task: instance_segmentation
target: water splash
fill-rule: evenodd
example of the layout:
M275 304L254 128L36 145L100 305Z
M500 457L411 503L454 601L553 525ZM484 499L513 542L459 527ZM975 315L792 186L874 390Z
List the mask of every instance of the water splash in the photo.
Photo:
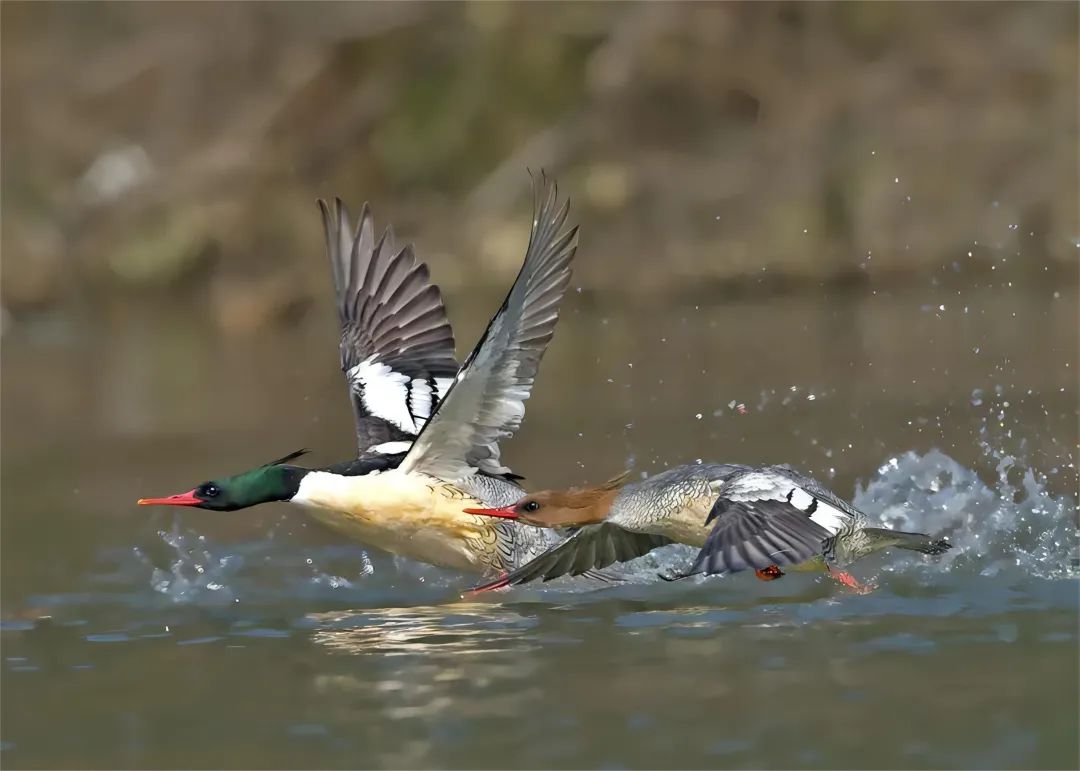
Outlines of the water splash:
M865 485L857 485L853 504L884 527L947 536L956 548L938 558L883 558L881 572L920 576L929 582L940 582L942 574L956 570L965 575L994 576L1012 571L1042 579L1080 578L1077 556L1077 500L1051 491L1048 478L1005 449L1012 437L1003 424L1000 404L992 404L978 440L993 476L991 483L938 449L923 454L908 452L888 458ZM156 595L173 603L217 606L297 600L345 602L371 607L383 601L413 603L422 597L433 599L469 587L468 577L398 557L368 553L355 544L309 549L271 539L240 544L215 544L197 532L181 527L179 515L170 528L157 531L159 543L132 549L144 577L149 567L149 586ZM686 569L697 550L675 544L610 570L626 585L658 584L660 575ZM610 585L585 579L561 579L541 588L541 593L591 593ZM1067 470L1074 467L1067 459L1058 465ZM987 424L1002 428L998 433L986 428ZM147 554L157 549L156 560ZM695 578L686 585L702 583Z
M132 551L135 558L151 569L150 583L151 589L175 602L185 602L194 598L215 600L220 603L239 602L238 598L230 583L242 568L245 561L241 555L233 553L215 554L211 549L205 536L182 530L177 517L170 530L158 530L157 534L163 543L174 552L167 568L157 567L148 554L138 546L133 547Z
M1060 409L1041 404L1038 393L1009 394L999 385L973 391L969 399L973 443L983 457L969 468L937 449L921 454L911 451L887 457L870 481L857 485L853 504L881 526L948 537L955 548L940 557L925 558L888 551L877 562L881 571L940 585L946 572L968 577L1025 576L1047 580L1080 578L1077 499L1066 491L1077 490L1074 448L1060 433ZM216 607L313 601L362 607L444 601L475 583L469 576L377 552L371 554L353 543L312 548L272 537L238 544L213 543L205 536L182 526L179 513L170 526L139 546L107 556L117 571L101 580L123 593L137 585L136 604L172 604ZM685 570L697 550L675 544L609 570L626 584L641 586L652 600L661 594L659 575ZM590 594L613 585L586 579L562 579L532 588L542 594ZM805 396L796 385L784 392L782 407ZM1042 451L1033 450L1026 438L1041 431ZM817 399L830 396L828 389L813 389ZM695 578L679 586L699 585L705 579ZM865 579L873 568L869 561L861 571ZM1048 474L1036 470L1036 464L1045 464ZM762 392L761 411L770 399Z
M853 504L890 528L948 535L956 548L931 564L938 570L967 569L988 576L1007 570L1017 570L1038 578L1052 579L1080 577L1076 561L1077 539L1077 501L1067 495L1055 496L1048 488L1046 477L1025 466L1014 456L1002 454L995 466L996 484L991 485L938 449L922 455L911 451L889 459L866 486L858 485ZM889 571L905 570L905 562L885 567ZM1018 485L1009 480L1015 471L1020 473Z
M407 565L396 571L386 558L373 558L357 544L310 547L269 539L232 544L218 543L182 524L178 514L168 529L158 529L155 538L131 549L128 555L104 555L109 561L116 560L115 571L104 578L109 582L129 584L133 581L149 588L157 599L180 605L187 604L213 606L319 600L356 603L359 597L369 597L385 586L386 579L395 576L438 585L435 567L421 566L414 575Z

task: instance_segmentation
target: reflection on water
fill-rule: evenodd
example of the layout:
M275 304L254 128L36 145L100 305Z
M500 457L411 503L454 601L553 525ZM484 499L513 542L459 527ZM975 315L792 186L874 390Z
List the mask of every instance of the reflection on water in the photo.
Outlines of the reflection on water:
M535 624L534 620L479 604L456 603L438 606L372 609L367 611L316 613L305 616L305 621L311 624L313 641L337 652L353 654L376 653L387 655L419 654L450 656L493 653L505 648L506 638L516 638Z
M462 601L472 578L344 543L284 505L230 513L138 509L134 498L183 490L208 477L239 470L302 445L316 447L316 463L348 456L352 441L349 411L319 318L270 340L230 348L183 320L119 326L98 337L5 338L2 538L3 761L11 767L670 767L704 766L1075 767L1077 763L1077 446L1075 292L1049 302L1037 287L1001 306L1000 295L970 293L967 316L943 319L928 295L781 300L598 313L572 301L530 404L525 427L506 452L535 488L605 478L627 465L643 473L696 459L791 463L817 475L885 525L948 535L957 548L936 559L903 552L874 555L853 569L879 590L855 596L821 575L792 574L771 583L745 576L658 583L657 572L685 565L689 550L670 546L636 563L626 584L598 587L553 583ZM467 340L483 319L478 312L457 334ZM177 356L193 365L176 375ZM296 366L270 367L286 355Z

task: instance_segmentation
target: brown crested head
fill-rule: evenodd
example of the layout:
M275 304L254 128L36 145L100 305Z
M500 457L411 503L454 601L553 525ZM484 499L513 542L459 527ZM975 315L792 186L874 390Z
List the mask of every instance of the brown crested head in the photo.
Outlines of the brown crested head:
M502 508L490 509L473 508L464 510L469 513L516 520L536 527L553 528L579 526L603 521L610 513L611 505L622 486L627 482L630 472L626 471L598 486L542 491L526 495L513 504Z

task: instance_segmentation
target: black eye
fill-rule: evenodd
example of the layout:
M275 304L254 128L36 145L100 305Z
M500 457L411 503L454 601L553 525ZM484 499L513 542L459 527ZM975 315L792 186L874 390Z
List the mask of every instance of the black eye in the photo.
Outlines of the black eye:
M205 484L202 489L201 492L204 497L211 498L216 497L220 492L220 488L213 484Z
M540 510L540 505L537 501L533 500L528 502L523 505L522 510L526 512L534 512Z

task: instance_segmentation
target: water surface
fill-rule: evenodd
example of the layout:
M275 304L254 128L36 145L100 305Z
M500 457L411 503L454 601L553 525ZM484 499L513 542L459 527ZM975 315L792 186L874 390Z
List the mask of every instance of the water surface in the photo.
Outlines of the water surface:
M818 476L883 523L947 535L957 547L938 560L900 552L874 556L853 569L878 590L861 597L818 575L793 575L767 584L747 576L657 584L656 570L684 563L686 551L670 547L639 565L634 583L593 591L564 581L463 601L470 578L348 544L283 504L232 513L138 509L136 497L174 493L308 445L317 464L347 458L352 444L349 408L340 384L330 309L321 308L298 326L234 341L219 339L190 307L140 309L75 325L46 321L18 327L3 340L2 762L9 767L971 767L1077 767L1077 298L1075 287L822 291L731 301L685 301L647 307L572 292L519 436L505 454L533 487L601 480L628 466L642 474L694 460L789 463ZM449 298L462 354L499 298Z

